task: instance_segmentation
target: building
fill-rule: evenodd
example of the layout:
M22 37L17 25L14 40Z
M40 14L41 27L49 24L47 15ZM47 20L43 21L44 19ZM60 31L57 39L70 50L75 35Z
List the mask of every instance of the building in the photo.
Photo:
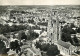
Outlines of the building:
M77 51L77 47L76 47L72 45L68 42L63 42L65 41L58 40L58 48L61 52L60 53L64 52L64 55L67 55L65 54L70 55L75 54L73 53Z
M40 52L40 49L36 49L35 44L33 42L30 42L30 41L29 42L26 42L26 45L23 45L23 47L22 47L22 51L26 56L41 56L41 52ZM30 42L30 43L29 42Z
M45 36L41 36L40 38L39 36L39 41L41 44L41 45L45 43L46 44L50 43L51 39L49 37Z
M41 56L41 52L37 49L29 48L27 48L27 56Z
M59 18L55 15L53 16L51 15L48 21L48 26L47 30L48 34L48 37L51 37L52 41L53 42L57 42L58 39L60 39L61 32L61 28L60 30L61 26L60 28L61 24L59 24ZM60 33L60 34L59 35L59 33Z
M67 56L70 55L71 56L76 50L77 52L77 47L74 46L67 42L62 41L61 38L61 34L62 34L61 30L61 26L62 24L59 20L59 15L54 12L53 16L52 13L49 18L47 31L48 33L48 37L51 38L51 42L57 45L59 50L61 50L59 51L65 53L63 54Z
M18 56L18 54L14 51L10 49L7 53L8 53L8 56Z

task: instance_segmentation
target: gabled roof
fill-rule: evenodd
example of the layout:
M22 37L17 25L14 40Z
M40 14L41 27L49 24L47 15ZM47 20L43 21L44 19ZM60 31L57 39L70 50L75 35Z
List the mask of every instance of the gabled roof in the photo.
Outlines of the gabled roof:
M58 40L58 44L64 47L65 48L70 49L68 48L72 45L68 42L65 42L61 40Z

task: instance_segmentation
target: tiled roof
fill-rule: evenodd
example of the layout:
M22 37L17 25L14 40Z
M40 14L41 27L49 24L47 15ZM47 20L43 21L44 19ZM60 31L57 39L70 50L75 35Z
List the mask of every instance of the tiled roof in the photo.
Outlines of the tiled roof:
M58 39L58 44L68 49L70 49L68 48L72 45L70 43L59 40Z

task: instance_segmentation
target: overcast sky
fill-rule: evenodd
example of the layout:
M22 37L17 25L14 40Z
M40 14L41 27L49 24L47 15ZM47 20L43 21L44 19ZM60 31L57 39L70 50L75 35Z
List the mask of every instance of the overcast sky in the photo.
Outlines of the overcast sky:
M0 5L80 5L80 0L0 0Z

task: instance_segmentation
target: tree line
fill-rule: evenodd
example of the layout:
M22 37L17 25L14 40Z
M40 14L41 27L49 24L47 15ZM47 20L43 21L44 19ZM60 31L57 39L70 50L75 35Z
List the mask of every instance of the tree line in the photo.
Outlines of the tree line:
M55 56L60 54L60 50L59 52L57 45L52 44L50 45L49 43L45 44L47 43L41 44L40 42L36 42L36 45L35 43L36 48L39 48L42 52L41 51L42 56ZM43 53L46 52L45 54Z
M62 41L69 42L73 45L79 45L79 41L77 37L76 36L77 33L80 33L80 27L77 28L72 22L72 24L70 25L65 25L62 29L62 33L61 37ZM74 34L74 37L72 39L71 34ZM75 30L71 28L76 28Z

